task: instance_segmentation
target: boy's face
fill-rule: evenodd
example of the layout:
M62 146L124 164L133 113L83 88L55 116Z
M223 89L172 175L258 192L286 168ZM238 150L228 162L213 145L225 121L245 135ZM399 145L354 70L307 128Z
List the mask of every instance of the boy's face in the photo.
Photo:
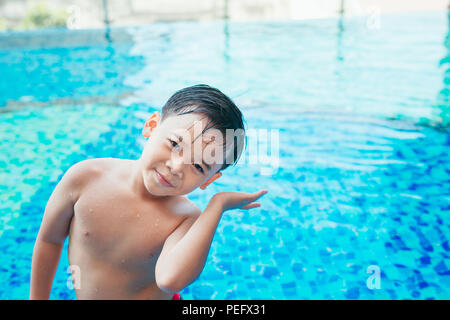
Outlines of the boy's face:
M154 196L171 196L188 194L211 178L215 178L219 175L218 171L222 166L223 162L221 158L207 156L212 153L223 157L223 136L217 129L209 129L203 135L201 133L210 120L202 114L191 113L183 115L173 115L160 122L159 118L155 121L156 127L152 128L146 126L143 131L149 136L139 161L145 187Z

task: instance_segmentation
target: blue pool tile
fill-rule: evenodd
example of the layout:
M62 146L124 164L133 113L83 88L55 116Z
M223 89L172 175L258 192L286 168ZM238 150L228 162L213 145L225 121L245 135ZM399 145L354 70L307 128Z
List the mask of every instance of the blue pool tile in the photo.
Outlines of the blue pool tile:
M265 266L263 269L263 273L262 275L266 278L270 279L274 276L279 275L279 272L277 268L270 266Z
M438 274L442 276L450 276L450 269L449 269L444 261L445 260L442 260L436 265L434 269L436 272Z
M211 299L211 298L215 291L214 286L208 283L204 283L201 285L199 285L192 287L192 294L195 300L196 299L200 299L204 300L207 299Z
M420 264L423 266L429 265L431 262L431 258L428 256L424 256L420 258Z
M294 282L289 282L287 283L283 283L281 284L283 292L288 298L291 297L295 297L297 293L296 287L297 287L296 283Z
M235 292L231 290L230 290L226 292L225 300L230 300L237 299L237 296Z

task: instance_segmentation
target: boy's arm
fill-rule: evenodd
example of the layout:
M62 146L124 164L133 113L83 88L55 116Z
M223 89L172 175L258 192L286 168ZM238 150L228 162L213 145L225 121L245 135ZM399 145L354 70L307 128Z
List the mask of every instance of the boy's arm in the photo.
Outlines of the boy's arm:
M237 208L248 209L259 207L260 203L252 203L263 195L267 191L261 191L252 194L237 192L222 192L213 196L206 208L200 216L195 215L186 219L166 240L155 268L155 276L158 287L165 292L173 294L180 291L194 281L203 270L213 237L223 212L229 210Z
M30 299L48 299L49 297L54 276L57 268L65 238L68 235L70 223L74 213L73 207L79 195L79 190L83 177L86 176L86 162L82 161L69 168L61 180L55 188L47 203L39 232L34 247L32 261L30 289Z

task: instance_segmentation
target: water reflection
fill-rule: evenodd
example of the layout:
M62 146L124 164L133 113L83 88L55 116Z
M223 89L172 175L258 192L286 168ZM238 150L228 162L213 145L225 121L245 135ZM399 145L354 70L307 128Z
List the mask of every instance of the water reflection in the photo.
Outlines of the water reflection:
M112 58L114 54L113 42L111 38L111 33L109 17L108 12L108 5L107 0L103 0L104 21L105 25L105 38L107 45L106 49L109 54L108 58Z
M450 4L449 2L447 14L448 18L448 31L446 37L444 41L444 45L446 49L446 55L440 62L440 66L444 66L443 87L439 94L438 99L438 106L440 109L440 116L442 120L442 125L445 129L445 127L450 127L450 102L449 98L450 92Z
M229 50L229 21L228 4L228 0L224 0L224 57L226 65L229 66L230 61Z
M341 61L343 60L342 49L342 40L344 29L343 21L344 17L344 0L341 0L341 5L339 13L338 27L337 40L337 61Z

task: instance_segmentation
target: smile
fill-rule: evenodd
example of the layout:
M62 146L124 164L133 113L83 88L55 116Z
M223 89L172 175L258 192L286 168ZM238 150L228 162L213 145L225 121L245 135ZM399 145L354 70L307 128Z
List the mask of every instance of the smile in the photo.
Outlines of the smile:
M155 169L156 175L157 178L159 183L164 186L169 187L175 187L167 180Z

